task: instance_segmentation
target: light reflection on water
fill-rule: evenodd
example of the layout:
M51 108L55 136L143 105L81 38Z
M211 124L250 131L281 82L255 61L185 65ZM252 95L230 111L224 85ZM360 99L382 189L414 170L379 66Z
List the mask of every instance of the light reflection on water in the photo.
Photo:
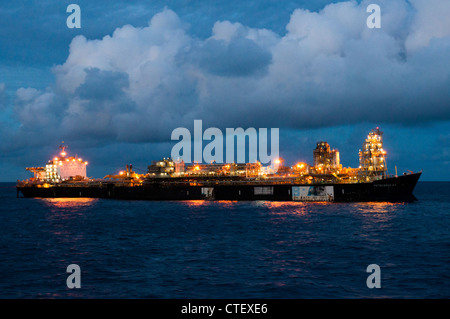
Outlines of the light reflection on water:
M385 213L394 211L405 204L403 203L380 202L367 202L365 203L356 203L355 205L357 208L359 212L366 213Z
M307 215L311 212L319 211L328 207L336 207L340 203L322 202L309 202L291 201L281 202L261 201L257 201L254 205L259 207L267 208L271 213L275 215L298 216L303 216Z
M282 208L286 207L287 208L291 207L306 206L313 206L311 205L319 206L323 206L334 205L337 203L325 202L312 202L292 201L255 201L255 205L263 206L271 208L278 208L282 207Z
M307 214L309 210L309 203L301 202L277 202L263 201L255 202L255 206L267 208L272 214L281 215L295 215L302 216Z
M46 199L42 199L43 203L51 208L62 209L68 209L71 211L77 211L83 208L88 208L98 201L98 199L94 198L44 198Z
M361 224L357 235L374 244L387 245L389 242L382 238L392 232L394 226L398 217L401 212L409 204L407 203L374 202L369 202L365 203L354 203L351 205L352 209L352 215L358 218Z
M49 225L48 230L54 237L58 243L65 243L71 245L71 249L76 250L77 248L77 243L81 242L84 238L84 228L79 226L83 224L86 218L86 214L98 200L94 198L44 198L46 199L41 199L45 206L50 207L45 217ZM53 248L50 248L48 251L49 254Z
M184 204L189 207L199 207L204 206L208 204L208 201L204 200L190 200L188 201L183 201Z
M354 211L356 215L361 216L368 221L375 222L386 222L390 220L395 217L399 210L403 208L403 207L408 204L402 203L378 202L370 202L366 203L356 203L352 205L355 209Z
M243 202L228 200L219 200L215 201L207 200L184 200L182 201L175 201L179 203L180 203L184 206L191 208L206 208L211 206L223 208L229 208L236 207L237 202L238 203L245 203Z
M343 203L325 202L282 202L260 201L255 201L254 206L267 208L271 211L276 214L282 213L303 214L313 210L331 209L333 211L338 213L341 207L346 206L352 206L357 214L368 217L373 216L387 218L400 209L409 203L376 202Z

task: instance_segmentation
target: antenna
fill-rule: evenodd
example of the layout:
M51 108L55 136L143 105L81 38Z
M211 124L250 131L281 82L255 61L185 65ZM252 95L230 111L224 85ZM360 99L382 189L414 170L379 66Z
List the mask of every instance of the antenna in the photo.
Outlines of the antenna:
M64 141L62 141L62 145L61 145L58 147L62 150L60 154L62 157L66 156L67 153L65 151L66 148L68 148L65 144L64 146Z

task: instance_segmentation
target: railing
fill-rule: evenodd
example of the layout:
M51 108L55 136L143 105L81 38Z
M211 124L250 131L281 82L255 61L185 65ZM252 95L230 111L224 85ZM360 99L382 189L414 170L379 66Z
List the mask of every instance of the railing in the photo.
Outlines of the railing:
M19 187L107 187L107 185L113 185L116 187L130 187L148 185L178 185L201 186L228 185L264 185L271 184L275 185L288 184L302 185L321 184L354 184L364 182L359 178L353 180L348 177L334 178L328 175L306 175L302 177L296 176L256 178L226 178L214 176L204 177L176 177L154 178L148 178L143 181L139 180L107 180L101 179L77 181L48 182L40 180L31 180L17 181L16 186ZM384 176L373 176L366 182L372 182L376 180L381 180L388 178L396 177L396 175L386 175Z

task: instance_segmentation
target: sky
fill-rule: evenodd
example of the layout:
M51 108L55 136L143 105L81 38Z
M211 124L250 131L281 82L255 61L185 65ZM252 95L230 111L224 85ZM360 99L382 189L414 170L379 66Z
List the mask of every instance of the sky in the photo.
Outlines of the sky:
M70 155L78 155L89 161L88 176L99 177L118 171L130 163L141 174L152 161L168 156L176 142L171 140L171 132L180 126L193 130L193 120L202 119L203 127L232 128L280 128L280 155L289 164L304 161L312 164L312 152L318 141L327 141L340 152L343 167L358 167L358 151L370 130L378 126L383 132L389 173L423 170L422 181L450 181L450 0L372 0L368 1L198 0L151 1L69 0L17 0L0 2L0 180L4 182L31 177L24 167L42 166L59 152L58 147L64 140ZM67 28L66 21L70 14L65 11L72 2L81 7L81 28ZM368 28L366 21L370 14L366 9L373 2L381 8L381 28Z

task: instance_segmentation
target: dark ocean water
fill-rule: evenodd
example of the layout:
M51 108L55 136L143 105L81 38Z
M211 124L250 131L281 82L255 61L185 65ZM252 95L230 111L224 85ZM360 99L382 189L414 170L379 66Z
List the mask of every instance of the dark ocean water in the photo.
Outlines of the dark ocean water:
M421 182L416 188L415 194L419 201L407 204L375 203L345 203L209 202L205 201L183 202L157 202L90 199L33 199L17 198L14 184L0 183L0 298L284 298L288 299L311 298L450 298L450 183ZM68 264L78 264L81 269L81 288L69 289L66 285ZM365 282L369 274L365 270L370 263L381 267L381 288L369 289Z

